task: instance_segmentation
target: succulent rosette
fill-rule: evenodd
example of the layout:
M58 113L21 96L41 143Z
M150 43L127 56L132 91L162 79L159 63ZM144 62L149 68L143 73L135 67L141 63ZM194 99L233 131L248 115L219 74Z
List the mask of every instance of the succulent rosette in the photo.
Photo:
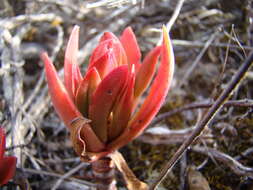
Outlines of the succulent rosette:
M4 156L5 150L6 139L4 130L3 130L0 125L0 186L5 184L15 175L16 165L16 161L17 161L16 157L12 156Z
M174 57L171 42L166 27L163 27L163 41L161 45L156 47L149 52L141 63L141 53L135 36L130 26L124 30L120 38L109 32L105 32L101 38L98 45L93 51L89 60L89 64L86 72L83 76L77 63L77 59L79 34L79 27L75 26L72 31L67 47L65 55L64 68L64 84L60 81L54 66L46 53L42 53L41 57L45 65L46 77L53 105L58 114L70 131L72 143L75 150L82 160L91 162L116 150L136 138L148 125L159 110L167 94L172 80L174 68Z

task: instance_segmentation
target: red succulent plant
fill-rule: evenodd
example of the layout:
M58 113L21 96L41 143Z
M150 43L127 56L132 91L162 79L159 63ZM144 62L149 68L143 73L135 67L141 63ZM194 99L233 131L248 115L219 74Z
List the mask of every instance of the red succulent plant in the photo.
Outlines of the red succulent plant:
M5 148L5 134L3 128L2 129L0 125L0 186L5 184L14 176L16 168L16 157L12 156L4 156Z
M77 63L77 59L79 32L79 27L75 26L72 32L66 49L64 67L64 85L57 75L55 68L46 53L42 53L41 57L45 65L46 76L50 94L55 109L60 117L69 128L74 148L78 155L85 161L94 161L119 148L126 144L138 136L147 126L159 110L166 96L171 83L174 69L174 58L172 46L165 25L163 28L163 44L151 50L141 64L141 53L134 34L130 27L125 29L119 39L113 34L109 32L105 32L101 38L98 45L94 50L90 58L86 73L83 77ZM142 96L145 91L148 95Z

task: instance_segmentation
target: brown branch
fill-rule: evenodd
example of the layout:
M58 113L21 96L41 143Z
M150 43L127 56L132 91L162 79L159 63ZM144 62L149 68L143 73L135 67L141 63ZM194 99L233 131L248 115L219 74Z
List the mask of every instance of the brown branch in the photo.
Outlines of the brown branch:
M165 128L159 127L155 127L148 129L146 132L139 137L138 138L139 141L150 144L155 145L165 144L169 145L174 144L180 144L184 142L192 133L195 129L195 127L188 128L182 129L173 130ZM199 136L196 142L199 142L199 140L203 140L208 142L211 141L212 141L213 137L208 130L207 131L202 133L201 136Z
M253 50L248 57L239 69L235 75L232 79L228 86L221 94L214 103L208 111L204 114L203 118L199 123L198 121L197 126L189 138L183 143L165 166L160 175L150 187L150 190L152 190L156 189L159 185L165 178L171 169L181 157L185 151L194 141L201 133L205 127L207 125L208 125L213 118L220 110L223 106L225 102L229 99L232 93L236 88L244 77L246 73L249 69L253 62Z
M208 156L209 154L215 158L217 160L221 162L226 166L230 168L235 174L242 176L246 176L252 178L253 178L253 168L247 167L243 165L239 162L230 156L217 150L210 148L206 147L194 146L191 150Z
M63 175L56 173L52 172L52 171L50 172L41 170L37 170L29 168L20 168L21 171L25 173L28 173L40 175L44 175L53 177L58 178L62 178ZM62 180L66 181L64 180L68 181L72 181L80 184L89 186L90 187L95 187L95 184L92 183L87 181L77 179L73 177L67 177Z
M215 102L205 102L207 103L199 102L201 103L196 102L196 103L187 104L187 105L177 108L174 109L168 112L163 113L159 115L152 121L151 125L154 125L163 120L166 119L166 118L181 112L193 109L200 109L207 108L211 107L214 103ZM231 100L226 102L223 106L224 107L232 107L230 106L237 107L252 107L253 105L253 100L248 99L245 99L241 100Z
M71 169L69 170L71 171L69 171L60 177L56 182L51 189L51 190L55 190L58 189L59 185L60 186L64 179L71 177L72 175L81 169L85 166L87 165L87 163L83 163L83 162L81 163L77 166Z

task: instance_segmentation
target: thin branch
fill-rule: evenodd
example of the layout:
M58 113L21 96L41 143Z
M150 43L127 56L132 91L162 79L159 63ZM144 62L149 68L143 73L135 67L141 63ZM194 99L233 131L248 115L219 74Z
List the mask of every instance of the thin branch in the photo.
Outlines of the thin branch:
M183 5L185 0L179 0L176 6L172 16L168 22L167 21L166 27L168 31L169 33L173 25L178 17ZM162 42L162 38L163 40L162 34L160 38L160 39L157 44L158 45L160 45Z
M205 43L200 41L192 41L176 39L173 39L172 42L173 46L179 46L190 47L194 47L198 48L206 46L205 45ZM230 49L231 48L240 49L243 47L243 49L248 50L253 50L253 47L244 45L242 46L237 45L233 44L229 44ZM211 46L209 47L226 48L228 47L228 43L221 43L215 42L209 45Z
M8 147L4 150L8 151L12 150L16 148L22 148L28 146L28 144L19 144L21 145L10 146L12 147Z
M52 4L56 4L54 5L60 6L66 8L66 7L78 13L80 13L84 15L87 13L87 9L84 5L80 4L77 4L77 5L73 3L67 2L69 1L55 0L36 0L36 2L43 3Z
M221 162L226 166L230 168L235 174L242 176L246 176L252 178L253 178L253 168L247 167L243 165L239 162L230 156L217 150L211 148L205 147L195 146L190 149L192 150L199 153L206 155L211 155L217 160Z
M167 30L170 31L171 29L171 28L175 22L177 18L178 17L183 5L185 0L179 0L174 11L172 16L168 23L166 25Z
M187 71L184 75L183 79L179 81L181 82L179 84L178 87L181 88L181 86L185 84L185 83L188 79L191 74L198 64L205 53L209 47L215 39L217 36L219 32L220 31L216 31L215 33L211 35L211 36L207 42L206 41L205 45L201 51L191 65L189 69L187 69Z
M181 112L193 109L200 109L207 108L211 107L214 103L215 102L204 102L206 103L200 102L201 103L196 102L196 103L187 104L187 105L177 108L174 109L168 112L163 113L159 115L152 121L151 125L154 125L171 116ZM253 105L253 100L248 99L245 99L241 100L231 100L226 102L223 106L226 107L232 107L230 106L237 107L252 107Z
M81 162L83 163L81 163L77 166L72 169L71 170L60 177L51 189L54 190L55 190L59 187L63 180L69 177L84 167L87 166L87 163Z
M51 172L44 171L40 170L38 170L27 168L23 168L20 170L26 173L30 173L34 174L43 175L59 178L61 178L63 175ZM64 178L64 180L72 181L78 183L89 186L93 186L93 187L96 185L87 181L81 180L71 177L66 177L68 178Z
M46 14L39 14L21 15L14 17L4 19L0 20L0 26L6 29L10 30L15 28L25 23L34 22L51 22L56 20L60 22L62 21L62 18L53 13L50 13Z
M247 149L241 153L240 154L240 155L234 157L235 160L238 160L242 158L243 157L250 157L251 155L252 153L253 155L253 147Z
M158 189L157 188L159 185L165 178L171 169L181 157L185 151L194 141L201 133L205 127L206 126L208 125L213 118L220 110L223 106L225 102L229 99L232 93L236 88L244 77L246 73L249 69L253 62L253 50L248 57L239 69L228 86L221 94L209 110L204 115L202 120L198 123L196 128L186 141L181 145L177 151L172 157L161 172L161 173L158 177L152 185L151 183L150 190Z
M23 110L26 110L31 103L36 97L37 95L40 91L42 85L45 80L45 76L44 71L43 71L40 76L40 77L37 82L33 91L32 92L26 100L22 106ZM62 47L63 41L63 31L62 27L58 26L55 27L57 31L56 43L51 54L53 55L49 58L52 60L53 63L55 59L59 52L61 47Z
M153 145L158 145L165 144L169 145L174 144L180 144L184 142L192 133L195 129L195 127L193 127L182 129L173 130L162 127L153 127L149 129L145 131L146 132L139 137L138 138L139 141ZM200 140L203 141L212 141L213 137L207 129L207 132L203 132L201 136L199 136L197 140L195 142Z

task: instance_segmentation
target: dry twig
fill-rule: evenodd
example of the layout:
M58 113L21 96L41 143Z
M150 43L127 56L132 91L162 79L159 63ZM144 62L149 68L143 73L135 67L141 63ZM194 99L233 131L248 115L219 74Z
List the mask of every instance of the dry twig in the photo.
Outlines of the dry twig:
M244 166L240 163L230 156L217 150L211 148L198 146L195 146L190 149L198 153L200 153L209 156L209 154L211 155L217 160L222 163L229 168L236 174L240 176L242 176L249 177L253 179L253 168L248 167Z
M183 107L176 108L170 111L160 114L152 121L151 125L154 125L171 116L178 113L189 110L196 109L203 109L211 107L214 103L214 102L195 102L197 103L192 103L187 105L181 106ZM247 99L243 99L245 100L231 100L224 103L223 107L232 107L230 106L237 107L249 107L249 108L253 106L253 100Z
M62 178L62 175L60 174L55 173L51 172L44 171L40 170L36 170L28 168L23 168L20 170L26 173L30 173L40 175L45 175L58 178ZM96 186L94 184L87 181L81 180L71 177L67 177L65 178L64 179L64 180L68 180L71 181L85 185L92 187Z
M87 165L88 164L83 162L81 163L77 166L72 169L68 172L64 174L64 175L60 177L52 188L52 190L56 190L60 185L64 179L68 178L76 172L83 168L83 167Z

